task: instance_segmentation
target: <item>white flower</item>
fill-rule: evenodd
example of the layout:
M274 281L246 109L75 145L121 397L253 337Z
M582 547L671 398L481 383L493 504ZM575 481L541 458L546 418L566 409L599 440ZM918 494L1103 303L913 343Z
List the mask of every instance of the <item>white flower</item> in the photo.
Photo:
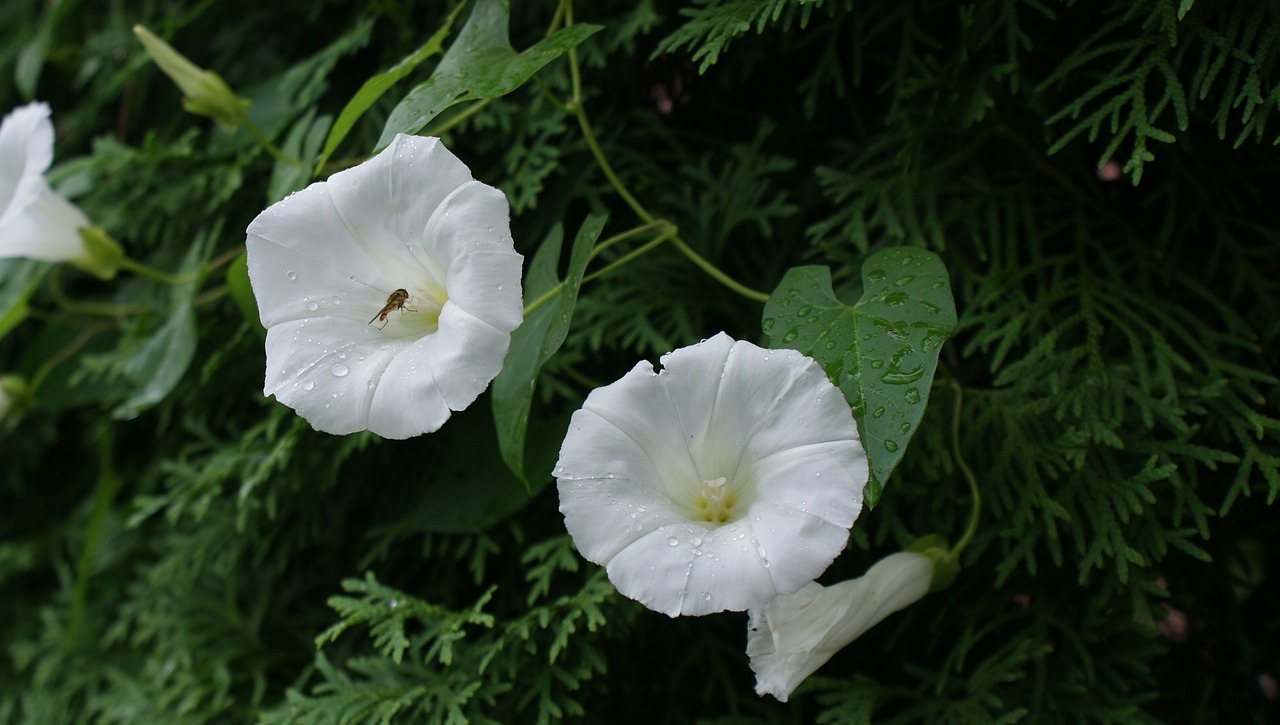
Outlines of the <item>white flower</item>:
M73 205L50 188L43 175L52 162L54 135L49 105L36 102L18 108L6 115L0 125L0 258L23 257L48 261L69 261L99 276L108 277L116 271L99 269L77 230L90 225L88 219Z
M934 572L934 563L928 556L900 551L877 562L864 576L826 587L812 581L794 594L780 596L763 608L749 610L747 653L751 667L757 676L756 692L760 695L770 694L785 703L793 690L837 652L886 617L919 600L929 591Z
M387 438L404 438L437 430L453 412L471 405L500 370L513 330L523 321L520 280L522 257L514 251L503 192L473 180L467 167L434 138L399 135L384 151L366 162L294 194L265 210L247 227L247 268L267 337L264 393L295 409L319 431L342 434L368 429Z
M617 382L592 391L571 422L555 472L567 528L583 557L606 567L609 578L621 593L670 616L697 615L762 606L780 593L793 592L822 573L847 542L848 530L860 511L869 469L848 404L814 361L793 350L766 350L723 334L663 356L661 374L643 360Z

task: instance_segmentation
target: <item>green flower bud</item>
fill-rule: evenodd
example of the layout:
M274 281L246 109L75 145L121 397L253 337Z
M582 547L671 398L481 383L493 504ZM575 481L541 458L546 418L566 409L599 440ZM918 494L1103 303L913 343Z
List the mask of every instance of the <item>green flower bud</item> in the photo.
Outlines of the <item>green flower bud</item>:
M234 129L246 119L251 101L237 96L216 73L202 69L189 61L171 46L141 25L134 25L135 35L161 70L175 82L184 94L183 106L188 112L212 118L225 128Z

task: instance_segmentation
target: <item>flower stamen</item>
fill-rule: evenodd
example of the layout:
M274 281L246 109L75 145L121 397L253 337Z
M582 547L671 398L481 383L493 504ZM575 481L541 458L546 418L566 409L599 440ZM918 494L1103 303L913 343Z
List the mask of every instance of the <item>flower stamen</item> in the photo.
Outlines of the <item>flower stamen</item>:
M703 521L719 524L727 523L732 517L732 510L735 500L734 492L728 488L726 477L721 477L715 479L703 481L701 491L695 501L695 506L698 518Z

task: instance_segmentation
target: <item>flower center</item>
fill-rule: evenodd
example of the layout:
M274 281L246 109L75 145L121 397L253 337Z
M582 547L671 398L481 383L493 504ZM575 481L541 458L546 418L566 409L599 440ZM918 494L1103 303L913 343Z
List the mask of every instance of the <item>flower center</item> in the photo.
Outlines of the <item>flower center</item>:
M732 511L735 501L735 494L727 485L727 479L723 476L715 479L703 481L701 490L694 502L696 517L703 521L719 524L728 522L732 517Z

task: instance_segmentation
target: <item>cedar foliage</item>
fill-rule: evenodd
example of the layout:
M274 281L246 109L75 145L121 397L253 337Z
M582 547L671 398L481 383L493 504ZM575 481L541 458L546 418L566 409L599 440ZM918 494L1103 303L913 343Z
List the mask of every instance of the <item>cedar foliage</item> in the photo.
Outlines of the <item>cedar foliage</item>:
M486 397L435 434L404 442L321 434L261 392L261 330L224 296L195 297L195 354L162 400L138 400L137 350L185 304L180 292L141 280L128 283L149 309L94 333L51 373L38 410L0 432L0 722L360 722L1266 722L1280 718L1276 498L1280 488L1278 221L1280 8L1266 0L1137 0L1093 5L1047 0L700 0L579 3L576 20L605 27L579 46L587 107L613 167L648 208L676 223L696 250L742 283L769 291L791 265L829 264L841 297L856 300L860 261L883 246L920 245L939 253L950 271L961 327L944 348L929 411L875 511L866 511L827 580L856 576L878 557L930 532L959 537L970 502L951 450L952 381L965 389L958 446L982 487L982 521L957 583L884 622L830 662L785 705L753 695L740 614L670 621L616 595L600 568L580 561L562 527L552 486L489 520L467 508L473 488L500 475ZM122 3L7 3L0 10L0 108L36 97L51 102L59 135L53 181L138 258L184 270L242 244L244 228L279 188L272 159L250 138L181 112L175 89L151 66L129 31L142 22L252 99L262 130L279 145L339 110L365 80L415 51L452 9L410 2L316 3L285 12L265 3ZM584 287L564 349L541 372L532 428L555 429L592 386L716 331L759 340L760 308L717 285L668 247ZM636 223L596 166L576 127L543 91L563 96L571 81L563 57L516 91L483 107L447 133L448 146L511 199L516 247L528 258L556 224L574 230L588 212L608 212L615 230ZM7 334L0 347L0 370L33 371L83 332L55 315ZM387 94L353 130L334 161L354 164L372 148L396 99L429 74L429 64ZM555 9L550 4L513 3L510 33L517 49L541 39ZM113 289L68 273L66 292L93 300ZM0 287L34 273L37 263L2 261ZM530 440L554 458L558 437Z

